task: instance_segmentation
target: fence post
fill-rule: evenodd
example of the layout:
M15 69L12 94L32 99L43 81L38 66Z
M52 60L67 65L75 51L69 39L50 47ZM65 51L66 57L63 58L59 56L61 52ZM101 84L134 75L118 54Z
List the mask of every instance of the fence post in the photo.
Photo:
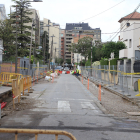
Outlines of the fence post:
M110 71L109 70L109 66L107 66L107 71L108 75L107 73L108 77L108 84L110 87L110 80L109 75Z
M115 84L116 86L115 79L115 70L114 72L115 69L113 64L113 72L114 84L114 88L116 87Z
M105 80L105 64L104 66L104 82Z

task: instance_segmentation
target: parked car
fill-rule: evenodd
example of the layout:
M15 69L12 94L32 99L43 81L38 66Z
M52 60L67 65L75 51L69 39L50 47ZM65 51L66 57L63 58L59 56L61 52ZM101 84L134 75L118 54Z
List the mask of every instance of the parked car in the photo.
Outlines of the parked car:
M65 66L64 71L69 71L69 69L70 68L66 67Z
M60 70L61 71L62 70L62 66L58 66L54 69L56 70Z

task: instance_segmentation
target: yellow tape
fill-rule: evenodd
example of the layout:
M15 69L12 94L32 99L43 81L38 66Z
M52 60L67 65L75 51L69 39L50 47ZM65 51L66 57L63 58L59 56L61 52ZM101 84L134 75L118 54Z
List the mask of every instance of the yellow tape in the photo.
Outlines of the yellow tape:
M121 72L122 75L140 75L140 73L125 73L121 71L113 70L100 69L92 68L84 68L86 69L90 69L101 70L108 71Z

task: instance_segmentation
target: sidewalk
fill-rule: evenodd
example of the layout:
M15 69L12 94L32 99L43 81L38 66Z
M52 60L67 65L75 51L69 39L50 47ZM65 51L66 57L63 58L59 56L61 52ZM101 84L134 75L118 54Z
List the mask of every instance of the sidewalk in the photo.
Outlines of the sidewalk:
M101 79L97 79L94 77L95 78L91 77L90 76L89 80L97 85L101 84L101 86L117 95L123 97L121 98L125 98L125 99L130 101L138 105L140 104L140 96L134 96L140 93L138 92L140 91L135 91L125 87L124 86L122 90L122 87L119 85L115 85L111 83L112 84L108 84L108 82L102 80L101 82Z
M5 94L11 91L12 91L12 87L5 86L1 86L0 89L0 97L1 97Z

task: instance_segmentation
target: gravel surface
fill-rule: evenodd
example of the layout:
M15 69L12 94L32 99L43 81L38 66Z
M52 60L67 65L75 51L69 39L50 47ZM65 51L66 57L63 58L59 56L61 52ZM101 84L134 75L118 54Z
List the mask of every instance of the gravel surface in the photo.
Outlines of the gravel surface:
M30 109L34 107L34 105L35 99L22 99L21 98L20 103L16 103L15 105L15 109L13 109L13 101L12 101L8 103L7 102L6 108L5 106L2 110L2 117L10 115L17 111L21 111L26 109Z
M134 120L138 120L136 121L140 122L140 116L132 116L126 113L129 112L140 112L140 108L136 105L125 99L124 99L121 97L107 90L102 87L101 89L103 92L101 94L101 102L102 106L108 111L106 113L110 114L114 114L114 116L119 117L124 117ZM91 93L98 98L98 88L94 83L90 82L89 83L89 89ZM84 79L83 83L87 88L87 80Z

